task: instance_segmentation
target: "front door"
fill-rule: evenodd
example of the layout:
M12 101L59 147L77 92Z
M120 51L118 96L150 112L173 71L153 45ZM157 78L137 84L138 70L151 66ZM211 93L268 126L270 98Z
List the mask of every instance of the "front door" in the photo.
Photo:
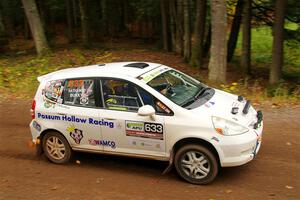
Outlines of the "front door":
M132 83L124 80L116 79L102 79L101 84L102 100L105 108L101 111L101 117L105 120L104 123L112 123L112 126L105 125L101 126L102 134L103 139L101 143L105 151L116 152L120 153L156 156L165 156L165 140L164 115L156 115L154 120L148 116L139 116L137 112L138 108L146 104L153 104L153 98L151 95Z

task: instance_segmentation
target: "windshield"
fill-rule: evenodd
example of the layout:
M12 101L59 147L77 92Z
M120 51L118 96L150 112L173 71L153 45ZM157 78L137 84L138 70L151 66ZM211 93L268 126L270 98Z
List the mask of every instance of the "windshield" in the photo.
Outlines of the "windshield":
M150 86L156 90L178 105L184 107L196 100L197 96L206 88L206 86L198 82L197 82L186 75L183 74L174 70L169 70L165 72L164 72L157 76L147 83Z

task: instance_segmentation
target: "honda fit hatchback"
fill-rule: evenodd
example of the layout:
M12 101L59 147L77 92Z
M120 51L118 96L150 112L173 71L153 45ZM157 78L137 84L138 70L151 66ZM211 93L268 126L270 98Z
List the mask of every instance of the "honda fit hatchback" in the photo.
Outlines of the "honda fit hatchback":
M212 182L216 177L220 167L228 167L242 165L252 160L260 150L263 126L262 113L254 109L249 101L240 96L235 95L210 87L187 75L170 67L153 63L129 62L120 62L65 69L38 77L40 84L35 95L31 110L32 120L30 125L33 141L49 160L59 164L68 162L71 158L74 151L92 152L169 161L169 166L175 166L179 176L191 183L198 184L206 184Z

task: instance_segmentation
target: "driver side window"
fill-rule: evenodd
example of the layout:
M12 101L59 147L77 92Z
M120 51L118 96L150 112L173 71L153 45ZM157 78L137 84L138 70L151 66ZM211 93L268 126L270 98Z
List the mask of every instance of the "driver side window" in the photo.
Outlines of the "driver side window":
M140 106L141 108L142 104L141 99L136 88L133 84L123 80L117 79L105 79L101 81L102 85L102 89L103 97L104 104L106 108L111 110L132 111L137 111Z
M166 106L154 97L149 93L143 89L134 84L124 80L118 79L108 78L110 79L102 79L101 84L101 88L104 106L109 110L130 111L137 112L139 108L144 105L149 105L153 106L157 114L161 114L172 115L172 111Z

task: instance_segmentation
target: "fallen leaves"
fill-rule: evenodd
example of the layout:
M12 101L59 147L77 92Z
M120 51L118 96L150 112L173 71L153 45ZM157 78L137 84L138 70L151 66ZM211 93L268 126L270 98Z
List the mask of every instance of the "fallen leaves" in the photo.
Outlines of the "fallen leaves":
M54 186L49 189L51 190L57 190L58 188L58 186Z
M99 183L103 181L105 179L103 178L97 178L96 181L96 183Z
M229 194L233 192L232 191L231 189L227 189L226 191L225 189L225 193Z
M285 188L289 189L293 189L295 187L288 185L286 185Z

